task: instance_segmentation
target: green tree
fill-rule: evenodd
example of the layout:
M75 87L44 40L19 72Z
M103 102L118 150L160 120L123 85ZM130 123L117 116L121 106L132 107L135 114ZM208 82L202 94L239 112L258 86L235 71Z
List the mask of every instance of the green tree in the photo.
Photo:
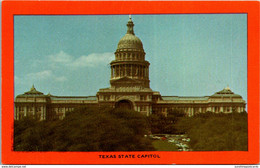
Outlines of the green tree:
M246 151L248 146L247 141L247 112L239 113L235 112L228 114L220 113L218 114L214 113L209 112L202 114L198 114L192 117L183 118L177 122L176 127L180 132L187 133L191 140L190 143L191 148L195 151Z
M186 116L184 112L182 110L178 109L173 109L175 110L169 110L166 117L164 114L160 113L154 113L152 114L148 117L151 128L151 132L154 134L160 134L158 133L165 134L173 134L181 132L175 128L175 126L178 121L183 118L187 118L184 116Z
M134 111L121 109L101 108L96 108L82 107L74 110L74 111L67 114L64 120L34 122L36 121L28 122L29 123L34 123L34 125L29 124L27 125L22 121L18 121L15 125L15 134L14 149L20 151L137 151L154 150L150 140L144 137L150 130L147 118L143 115Z

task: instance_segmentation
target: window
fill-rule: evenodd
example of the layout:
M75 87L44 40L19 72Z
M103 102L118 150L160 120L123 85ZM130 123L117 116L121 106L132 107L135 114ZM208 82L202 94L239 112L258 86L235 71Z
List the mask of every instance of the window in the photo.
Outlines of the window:
M140 106L140 111L145 111L146 110L145 106Z
M24 111L24 107L21 107L20 105L19 110L19 111L23 112Z
M110 101L110 95L104 95L104 100L108 101L109 99Z
M146 100L146 96L144 95L140 95L140 100L142 101Z
M41 107L36 107L36 112L40 112L41 111Z
M33 107L29 107L29 111L33 111Z

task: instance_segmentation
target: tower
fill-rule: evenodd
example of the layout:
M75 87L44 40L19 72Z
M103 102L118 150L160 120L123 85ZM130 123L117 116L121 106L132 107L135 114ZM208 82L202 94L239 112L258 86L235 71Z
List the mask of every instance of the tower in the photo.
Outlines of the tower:
M122 37L118 43L118 45L115 54L115 60L110 63L111 67L111 79L110 81L111 87L117 87L116 83L114 82L119 80L117 79L127 78L132 79L132 84L131 82L125 83L127 86L132 87L136 86L137 87L149 88L149 67L150 63L149 62L145 60L145 54L141 40L134 34L134 24L130 16L128 23L127 24L127 30L126 35ZM119 86L122 86L122 82L121 85Z
M126 25L127 29L126 33L119 41L115 53L115 59L110 64L111 69L110 88L100 89L97 95L99 105L104 105L123 108L132 109L142 113L146 115L150 114L152 110L152 99L154 92L150 88L149 71L149 67L150 63L145 60L145 53L142 42L134 33L134 24L130 16Z

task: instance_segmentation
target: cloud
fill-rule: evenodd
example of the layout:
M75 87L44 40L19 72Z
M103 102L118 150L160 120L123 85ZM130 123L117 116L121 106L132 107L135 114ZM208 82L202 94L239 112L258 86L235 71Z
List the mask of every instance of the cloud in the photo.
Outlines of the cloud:
M58 53L53 55L49 55L50 61L56 63L61 63L68 64L73 61L73 57L63 51L61 51Z
M113 53L93 53L87 56L82 56L77 59L73 61L72 66L77 67L92 67L97 66L101 64L106 64L110 63L113 59L114 57Z
M58 76L54 75L52 71L50 70L46 70L42 71L34 73L30 73L25 76L27 77L25 77L27 81L37 81L41 80L39 81L46 80L53 80L58 82L62 82L67 80L67 78L63 76ZM17 77L16 77L17 79L19 78Z
M101 65L107 64L111 62L114 58L114 54L109 52L103 53L94 53L87 55L83 55L78 58L74 58L74 57L68 54L63 51L60 51L59 53L52 55L49 56L51 63L55 63L56 67L58 65L62 65L68 67L74 68L89 67L95 67Z
M73 76L74 74L81 75L82 69L87 67L92 68L97 68L102 67L109 64L114 58L114 54L109 52L103 53L94 53L87 55L83 55L78 58L68 54L61 50L61 51L55 54L49 55L45 58L41 57L41 59L34 59L30 66L31 71L26 74L20 75L16 74L15 79L15 83L16 87L32 85L32 84L41 83L57 82L59 83L66 82L70 81L71 75Z
M67 78L63 76L59 77L56 77L55 80L59 82L62 82L67 80Z
M53 75L52 72L53 71L47 70L43 71L34 73L30 73L26 75L27 78L32 79L40 80L49 78Z
M18 85L24 84L24 81L22 80L20 80L22 79L17 76L14 76L14 80L16 84L20 84Z

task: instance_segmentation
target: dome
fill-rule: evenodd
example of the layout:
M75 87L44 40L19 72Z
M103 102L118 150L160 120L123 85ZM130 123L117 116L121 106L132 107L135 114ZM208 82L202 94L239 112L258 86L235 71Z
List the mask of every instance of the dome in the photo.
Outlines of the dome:
M130 34L126 34L123 38L121 38L118 44L117 50L118 48L118 50L123 49L135 49L144 51L143 50L143 45L140 39L134 35Z
M34 84L31 89L29 89L31 90L23 93L25 94L21 94L17 96L17 98L26 97L46 97L46 95L45 95L41 92L37 91L35 87L34 88Z
M43 93L36 90L34 86L34 84L31 89L30 90L30 91L23 93L26 95L43 95Z
M229 87L227 87L222 90L218 92L217 92L210 97L239 97L240 99L241 96L237 94L234 93L234 91L233 93Z
M132 18L130 18L127 24L127 32L124 37L121 38L118 44L117 51L120 51L126 49L130 49L134 51L143 51L143 45L141 40L136 36L135 37L134 31L133 29L134 25L131 19Z

